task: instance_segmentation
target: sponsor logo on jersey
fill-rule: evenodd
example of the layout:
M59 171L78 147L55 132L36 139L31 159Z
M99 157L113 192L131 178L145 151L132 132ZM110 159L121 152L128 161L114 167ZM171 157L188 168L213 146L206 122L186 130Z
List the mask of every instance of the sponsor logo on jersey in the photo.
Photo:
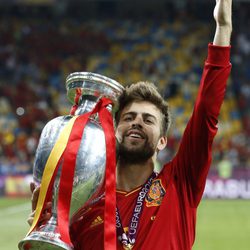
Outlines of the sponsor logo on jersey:
M161 203L164 196L166 192L162 184L160 179L155 179L152 183L150 188L147 194L145 199L146 203L146 206L149 207L156 206L160 206Z
M102 218L100 217L102 216L97 216L95 220L93 221L92 222L90 227L94 227L103 223L104 222Z

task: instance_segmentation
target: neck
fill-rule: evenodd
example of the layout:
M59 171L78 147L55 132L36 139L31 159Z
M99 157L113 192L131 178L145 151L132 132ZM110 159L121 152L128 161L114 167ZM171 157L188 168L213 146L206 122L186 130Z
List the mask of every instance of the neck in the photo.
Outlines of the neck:
M128 192L144 184L152 173L154 169L153 159L149 159L148 161L143 163L137 164L127 164L123 163L120 161L118 161L117 168L117 189L120 190Z

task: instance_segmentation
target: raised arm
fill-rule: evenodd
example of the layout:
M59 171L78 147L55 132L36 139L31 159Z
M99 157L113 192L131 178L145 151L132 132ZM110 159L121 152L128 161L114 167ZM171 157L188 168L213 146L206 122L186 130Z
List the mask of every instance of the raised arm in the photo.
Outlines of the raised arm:
M192 115L185 130L179 149L173 161L174 173L176 177L176 185L180 193L186 192L190 202L190 206L197 207L201 198L205 187L206 179L212 159L212 143L218 129L218 118L225 93L227 80L229 76L231 68L230 57L230 39L232 27L231 20L231 8L232 0L217 0L214 12L214 16L217 24L215 36L213 44L209 44L208 49L208 56L204 68L201 80L198 94Z
M223 46L228 46L230 45L230 41L232 29L232 0L216 0L216 5L214 11L214 18L216 22L216 30L213 42L214 45Z

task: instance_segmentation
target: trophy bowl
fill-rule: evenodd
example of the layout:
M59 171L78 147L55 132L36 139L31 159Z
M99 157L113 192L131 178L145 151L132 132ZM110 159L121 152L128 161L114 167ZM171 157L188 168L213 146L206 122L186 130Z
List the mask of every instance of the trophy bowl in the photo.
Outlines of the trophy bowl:
M85 126L77 156L76 161L71 199L70 212L70 218L81 207L93 198L103 184L105 175L106 157L105 135L99 120L98 115L92 115ZM113 102L106 108L113 114L118 107L118 99L124 90L123 86L112 79L98 74L87 72L77 72L69 75L66 80L67 95L70 102L74 104L77 91L81 93L79 99L77 108L74 115L81 115L91 111L102 97L106 97ZM58 189L61 173L60 165L53 184L52 201L52 215L49 221L44 224L38 226L21 241L18 246L20 250L69 250L73 249L72 245L63 241L58 230L57 215ZM61 132L68 122L73 118L72 114L55 118L46 124L41 134L35 157L33 169L33 176L34 182L40 185L47 161L56 142Z

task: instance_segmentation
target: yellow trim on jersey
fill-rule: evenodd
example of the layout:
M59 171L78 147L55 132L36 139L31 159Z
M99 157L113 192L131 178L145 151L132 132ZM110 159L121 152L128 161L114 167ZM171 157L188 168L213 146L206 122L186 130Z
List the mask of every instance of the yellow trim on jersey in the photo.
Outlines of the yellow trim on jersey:
M119 190L116 190L117 193L122 194L126 196L128 196L136 192L141 189L141 185L140 187L138 187L134 189L133 190L128 192Z

